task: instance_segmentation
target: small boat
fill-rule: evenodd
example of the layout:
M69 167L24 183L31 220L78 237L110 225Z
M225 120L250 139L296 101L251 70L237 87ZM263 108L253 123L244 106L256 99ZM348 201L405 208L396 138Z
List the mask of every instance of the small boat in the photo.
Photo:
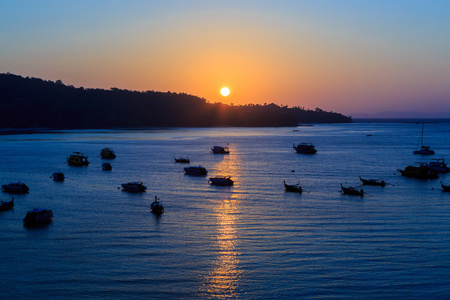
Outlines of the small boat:
M191 175L195 175L199 176L203 175L207 175L208 172L207 171L204 167L200 166L192 166L184 168L185 174Z
M282 182L284 182L285 190L285 191L289 192L293 192L302 193L302 189L299 184L295 184L291 185L285 183L285 181Z
M128 192L136 193L145 192L146 190L146 186L144 186L142 182L130 182L121 185L123 189L121 190Z
M105 148L103 149L102 149L100 154L101 158L106 159L115 159L116 157L115 152L110 148Z
M445 164L445 159L441 158L442 159L435 159L427 164L427 168L431 171L444 173L449 172L450 172L450 168L448 168L446 162Z
M296 151L297 153L306 154L313 154L317 153L317 151L312 143L301 143L296 146L294 143L293 147Z
M353 195L357 195L363 197L364 193L364 191L363 189L359 189L361 190L351 187L343 187L342 183L341 185L340 183L341 187L341 192L344 194Z
M158 198L155 195L155 200L151 205L151 211L156 215L160 215L164 212L164 208L162 204L160 203Z
M14 196L11 201L8 202L0 201L0 211L6 211L13 208L14 206Z
M88 166L89 164L88 157L83 154L84 153L78 152L73 152L73 154L68 158L67 159L68 164L72 166Z
M54 181L64 181L65 179L65 177L63 173L59 172L56 172L52 174L51 179L52 177Z
M446 185L443 185L442 181L440 182L441 184L441 188L442 186L443 191L450 192L450 186Z
M27 226L33 226L46 224L52 222L53 215L53 211L48 209L43 209L35 208L27 213L23 220L24 225Z
M386 185L385 181L381 180L369 179L363 179L360 177L359 177L362 182L363 185L381 186L385 186Z
M190 159L187 157L180 157L178 158L174 157L175 162L180 163L190 163Z
M21 182L17 182L15 183L11 183L7 185L2 185L3 192L10 193L18 194L21 193L28 193L29 191L29 189L27 185Z
M428 169L427 163L420 163L419 167L413 166L408 166L403 170L398 169L402 176L423 179L434 179L438 178L438 174L435 172Z
M430 146L424 146L423 143L424 125L422 122L422 129L421 136L420 136L418 144L420 143L421 144L421 148L418 150L413 151L414 154L427 155L434 155L435 153L434 151L430 149Z
M217 146L213 146L211 149L214 154L229 154L230 152L228 147L227 146L225 147Z
M111 171L112 169L112 167L110 163L103 163L102 166L102 170L107 171Z
M230 176L218 176L210 178L209 179L209 183L213 185L224 186L229 186L233 185L234 181L233 180L232 181Z

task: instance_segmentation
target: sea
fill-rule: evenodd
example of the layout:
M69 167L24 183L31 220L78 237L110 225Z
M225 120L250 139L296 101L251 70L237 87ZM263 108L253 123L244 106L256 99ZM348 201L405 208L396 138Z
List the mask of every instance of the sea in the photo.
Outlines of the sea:
M450 186L450 174L441 174L439 179L425 180L402 177L398 170L417 163L450 157L450 122L429 122L424 124L424 142L437 152L432 156L414 155L422 131L422 122L364 122L276 128L159 128L124 130L87 130L45 131L28 134L0 135L0 184L22 181L31 189L28 194L0 194L0 201L16 200L14 209L0 213L0 299L258 299L450 299L450 193L442 191L440 181ZM53 209L53 223L35 228L23 227L23 217L33 208ZM175 163L174 157L190 157L190 166L203 166L209 171L207 176L184 175L185 164ZM90 163L86 168L67 165L67 157L74 151L85 153ZM121 184L141 180L148 190L143 193L128 193L121 190ZM213 186L208 183L209 176L228 175L235 181L234 186ZM315 155L297 154L292 146L299 143L313 143L318 151ZM365 189L364 197L341 194L341 185ZM359 175L365 179L382 179L388 183L385 187L361 186ZM152 215L150 207L157 196L166 210L161 216ZM110 146L118 157L113 160L100 159L100 150ZM229 146L230 155L212 154L211 146ZM301 185L303 194L286 192L283 183ZM65 182L54 182L51 177L54 172L64 172ZM113 171L102 171L101 164L110 161Z

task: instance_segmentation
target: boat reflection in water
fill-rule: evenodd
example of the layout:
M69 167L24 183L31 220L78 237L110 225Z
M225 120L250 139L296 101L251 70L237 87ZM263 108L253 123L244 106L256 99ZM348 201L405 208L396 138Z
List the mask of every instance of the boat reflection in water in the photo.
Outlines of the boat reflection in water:
M217 253L217 257L212 265L208 275L205 277L200 297L213 298L237 298L237 291L239 284L239 278L241 274L239 267L239 263L237 247L236 220L237 220L239 200L231 198L224 201L213 209L217 217L217 224L218 226L216 239Z

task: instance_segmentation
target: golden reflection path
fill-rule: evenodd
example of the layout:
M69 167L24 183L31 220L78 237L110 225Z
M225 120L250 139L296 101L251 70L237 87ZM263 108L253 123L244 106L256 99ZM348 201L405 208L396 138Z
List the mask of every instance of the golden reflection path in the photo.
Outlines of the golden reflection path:
M221 187L225 189L222 200L213 203L213 212L217 220L217 234L215 243L217 247L217 256L204 280L201 290L201 296L209 298L219 299L236 298L237 294L236 292L239 285L239 279L241 272L239 268L239 253L237 249L238 243L236 228L236 223L239 213L239 203L240 197L238 193L233 192L233 187ZM231 175L233 180L239 177L239 157L231 154L226 156L214 167L217 171L217 175Z

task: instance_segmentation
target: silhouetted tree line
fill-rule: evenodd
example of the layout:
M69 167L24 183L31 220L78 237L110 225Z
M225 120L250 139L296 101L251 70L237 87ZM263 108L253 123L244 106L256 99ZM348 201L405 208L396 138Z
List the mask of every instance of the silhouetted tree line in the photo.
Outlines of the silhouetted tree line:
M336 123L351 122L351 118L338 113L324 111L320 109L308 110L298 107L290 108L273 104L236 106L219 103L209 103L203 98L182 93L160 92L151 91L141 92L111 88L110 90L77 88L65 85L59 79L55 82L34 78L24 77L7 73L0 75L0 128L51 128L55 129L96 128L113 128L117 127L128 128L151 127L203 127L226 126L258 127L271 126L295 126L299 123Z

